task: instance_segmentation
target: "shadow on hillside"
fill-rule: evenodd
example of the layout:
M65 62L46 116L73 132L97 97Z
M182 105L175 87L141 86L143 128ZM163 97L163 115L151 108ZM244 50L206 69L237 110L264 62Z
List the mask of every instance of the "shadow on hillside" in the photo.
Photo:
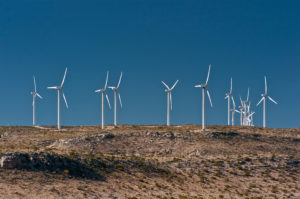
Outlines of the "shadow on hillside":
M98 180L102 181L105 180L103 176L96 171L87 164L86 164L80 159L72 159L68 157L49 153L40 152L38 153L15 153L7 154L2 157L2 163L3 168L12 169L17 169L31 171L47 171L54 174L61 174L70 176L78 178L82 178L94 180Z

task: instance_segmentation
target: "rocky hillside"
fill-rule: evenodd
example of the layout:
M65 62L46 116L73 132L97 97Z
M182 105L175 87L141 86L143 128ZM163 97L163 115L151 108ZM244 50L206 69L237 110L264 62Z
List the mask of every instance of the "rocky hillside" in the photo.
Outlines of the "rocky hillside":
M174 126L168 128L164 126L136 126L124 125L117 128L110 126L103 130L96 126L74 127L65 127L60 133L52 127L0 127L0 198L132 198L177 198L181 199L192 198L300 198L300 128L294 129L265 129L254 127L243 127L209 126L206 132L201 132L201 126L192 125Z

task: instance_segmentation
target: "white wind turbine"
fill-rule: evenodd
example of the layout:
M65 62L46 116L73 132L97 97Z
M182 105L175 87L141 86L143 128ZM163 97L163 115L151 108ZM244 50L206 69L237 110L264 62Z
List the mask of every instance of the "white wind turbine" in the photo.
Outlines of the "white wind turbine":
M111 109L111 107L109 99L107 94L106 93L107 86L108 80L108 78L109 72L107 72L105 85L103 89L96 90L95 92L97 93L101 92L102 98L102 115L101 113L102 119L102 129L104 129L104 94L105 96L107 101L110 109Z
M266 128L266 98L267 98L271 101L276 104L279 104L276 101L269 96L268 97L267 90L267 80L265 75L265 93L260 95L262 96L262 99L258 102L257 106L263 101L264 101L263 108L263 127Z
M236 110L236 106L233 96L231 96L232 101L233 105L233 109L231 109L231 114L232 120L231 123L233 127L235 124L235 112L240 113L240 111Z
M232 95L232 79L231 77L230 91L229 93L226 93L226 95L225 99L229 100L228 101L228 125L230 125L230 102Z
M58 99L57 105L58 107L57 108L58 110L57 115L58 113L57 118L57 126L58 130L61 130L60 112L60 96L62 91L62 95L67 108L68 108L68 106L66 98L62 89L63 87L64 82L66 77L67 69L66 67L65 72L60 86L46 87L49 89L53 89L57 90L57 101Z
M249 112L249 115L247 115L244 122L246 126L254 126L253 123L253 116L255 113L256 112L251 112L251 115Z
M120 78L117 86L115 87L111 86L107 88L109 88L113 90L114 92L114 126L117 126L117 94L119 99L119 100L121 108L122 108L122 102L121 97L119 92L119 88L121 81L123 73L121 72Z
M240 95L241 106L239 106L240 110L240 114L241 114L240 118L241 122L241 126L246 125L245 122L246 121L247 109L249 101L250 88L248 88L248 90L247 97L245 101L243 101Z
M34 76L33 75L34 86L34 90L35 91L31 92L32 97L33 95L33 100L32 104L33 108L33 126L36 126L35 109L35 101L36 97L40 97L38 98L42 99L41 95L38 94L40 93L37 93L36 81Z
M239 106L240 112L239 110L240 116L240 126L243 126L243 121L244 107L244 103L241 98L241 97L240 95L240 99L241 105Z
M165 91L167 94L167 126L170 126L170 110L172 110L172 91L175 87L177 84L179 80L178 79L170 89L169 87L166 83L162 81L163 85L166 87Z
M194 87L201 88L202 88L202 130L205 131L205 90L206 90L210 103L211 107L213 107L209 91L205 88L209 85L208 84L210 73L211 65L209 65L208 75L207 76L206 83L204 84L197 85Z

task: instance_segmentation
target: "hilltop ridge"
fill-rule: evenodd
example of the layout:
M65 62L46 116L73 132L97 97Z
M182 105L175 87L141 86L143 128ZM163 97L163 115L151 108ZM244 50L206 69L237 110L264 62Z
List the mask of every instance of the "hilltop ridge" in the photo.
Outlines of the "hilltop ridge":
M152 125L122 125L116 128L109 125L104 131L97 126L84 126L64 127L60 133L53 127L46 126L40 127L0 127L0 150L1 156L0 181L1 187L0 191L1 197L8 198L140 198L262 198L268 197L281 198L300 198L300 192L300 152L300 128L284 129L265 129L257 127L223 126L208 126L205 132L201 132L201 126L195 125L171 126L171 127Z

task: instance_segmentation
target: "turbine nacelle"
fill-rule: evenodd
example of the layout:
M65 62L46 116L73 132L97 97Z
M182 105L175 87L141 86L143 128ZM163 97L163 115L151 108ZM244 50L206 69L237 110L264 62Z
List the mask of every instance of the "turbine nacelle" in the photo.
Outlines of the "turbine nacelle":
M267 94L261 94L261 96L265 98L266 96L267 98Z
M113 90L114 91L118 91L119 88L110 86L111 87L107 87Z
M225 99L228 99L229 97L229 101L232 96L232 93L226 93L225 95Z
M199 84L201 85L197 85L194 87L199 88L205 88L209 85L207 84Z
M103 93L107 90L105 89L101 89L97 90L94 92L99 93L99 92Z

